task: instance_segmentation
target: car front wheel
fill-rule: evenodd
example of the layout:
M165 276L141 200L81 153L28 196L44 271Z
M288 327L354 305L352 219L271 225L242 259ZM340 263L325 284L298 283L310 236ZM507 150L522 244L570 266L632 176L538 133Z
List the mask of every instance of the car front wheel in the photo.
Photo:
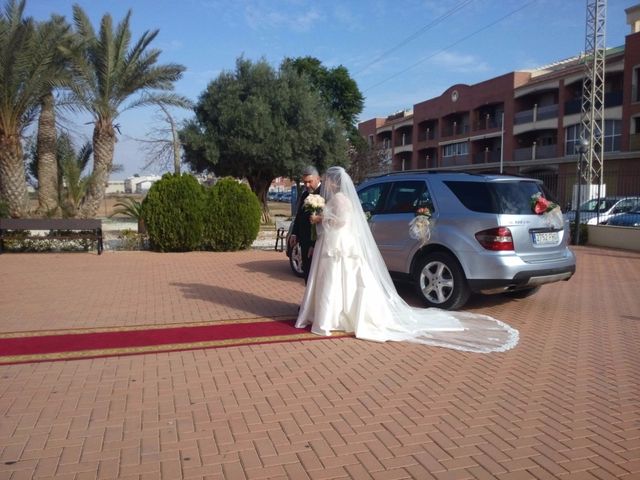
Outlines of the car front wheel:
M291 269L298 277L304 277L304 273L302 267L302 259L301 248L299 244L295 244L291 249L289 257L289 261Z
M420 260L416 270L415 279L417 290L425 304L429 307L434 307L451 310L459 309L466 303L471 293L463 271L455 257L447 253L441 252L434 252L426 255Z

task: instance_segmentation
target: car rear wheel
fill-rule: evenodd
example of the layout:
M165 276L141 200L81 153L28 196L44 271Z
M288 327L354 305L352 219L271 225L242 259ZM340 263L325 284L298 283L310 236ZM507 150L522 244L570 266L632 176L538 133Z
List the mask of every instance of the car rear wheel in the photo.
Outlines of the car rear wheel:
M471 293L463 271L455 257L447 253L441 252L433 252L422 257L416 269L415 280L417 290L425 304L429 307L434 307L451 310L461 308L467 301Z
M291 269L298 277L304 277L304 273L302 267L302 259L301 248L299 244L297 244L292 247L289 257L289 261Z

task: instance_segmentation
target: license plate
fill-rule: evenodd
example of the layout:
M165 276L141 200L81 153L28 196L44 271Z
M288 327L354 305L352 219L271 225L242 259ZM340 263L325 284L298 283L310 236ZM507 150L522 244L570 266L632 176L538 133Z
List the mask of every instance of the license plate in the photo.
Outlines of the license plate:
M557 244L559 240L558 232L534 232L533 235L533 243L537 245Z

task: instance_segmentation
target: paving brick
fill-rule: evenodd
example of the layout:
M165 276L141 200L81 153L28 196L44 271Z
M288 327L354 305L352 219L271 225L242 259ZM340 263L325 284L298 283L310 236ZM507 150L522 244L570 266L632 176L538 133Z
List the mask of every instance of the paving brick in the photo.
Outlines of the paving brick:
M503 354L478 355L405 343L379 344L348 338L316 342L283 343L70 361L0 366L0 478L105 479L351 478L498 479L634 479L640 476L640 438L638 400L640 396L640 303L636 292L640 279L640 253L585 247L576 247L579 269L572 280L544 287L530 298L506 301L500 297L473 297L464 310L492 315L519 329L521 341L515 349ZM304 285L292 275L283 253L255 250L229 253L156 254L148 252L58 255L0 255L0 333L82 328L161 326L255 318L294 318ZM409 304L420 305L410 288L398 287ZM70 301L69 292L83 291ZM19 301L29 291L29 302Z

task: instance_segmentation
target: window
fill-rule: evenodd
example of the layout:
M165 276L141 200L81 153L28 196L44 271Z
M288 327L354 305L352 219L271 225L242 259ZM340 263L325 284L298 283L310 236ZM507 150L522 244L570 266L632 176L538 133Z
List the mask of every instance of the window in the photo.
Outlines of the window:
M373 147L374 143L374 137L371 133L369 136L368 134L368 143L369 147Z
M364 211L374 213L380 210L383 204L385 193L388 189L388 184L377 184L363 190L358 193L360 202Z
M636 66L633 70L632 91L632 101L636 102L640 102L640 68Z
M425 183L422 181L402 181L393 183L388 200L384 210L385 213L405 213L414 212L418 207L418 200L425 187Z
M425 207L429 209L432 214L435 212L434 206L430 192L428 188L425 188L419 197L415 208L420 208Z
M531 206L531 196L537 193L543 193L542 186L536 182L528 181L502 182L489 183L485 182L470 182L448 181L444 182L466 208L474 212L509 214L528 215L533 213Z
M468 142L459 142L461 143L456 143L443 146L442 149L443 157L448 157L455 156L464 155L468 154Z
M604 152L613 152L620 151L621 146L622 124L621 120L605 120L604 125L604 142L603 146ZM579 146L580 138L580 133L582 129L581 123L567 127L565 130L565 155L577 155L578 153L577 147Z
M581 125L579 124L569 126L565 130L565 155L569 156L579 154L578 148L580 141L580 135Z
M621 136L622 124L621 120L605 120L604 131L604 143L603 147L605 152L615 152L620 151L621 145Z

